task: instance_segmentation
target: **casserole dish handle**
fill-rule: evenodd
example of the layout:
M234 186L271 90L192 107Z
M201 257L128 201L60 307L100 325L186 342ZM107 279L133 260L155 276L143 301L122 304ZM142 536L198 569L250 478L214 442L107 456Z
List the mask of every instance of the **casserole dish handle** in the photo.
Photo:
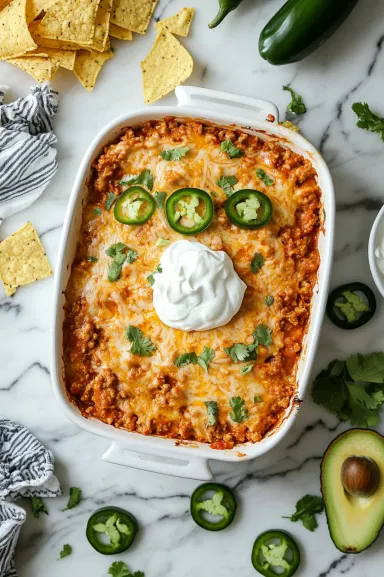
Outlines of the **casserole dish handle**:
M153 472L180 477L201 480L208 480L212 479L212 474L207 459L198 457L184 458L186 457L175 458L174 452L170 455L162 450L158 450L156 456L155 454L142 451L134 451L120 443L114 442L102 457L104 461L111 463L143 470Z
M190 86L177 86L175 91L179 106L188 107L196 106L200 108L205 108L218 114L226 114L243 113L248 118L263 121L267 121L274 124L278 123L279 117L279 112L276 106L272 103L266 100L220 91Z

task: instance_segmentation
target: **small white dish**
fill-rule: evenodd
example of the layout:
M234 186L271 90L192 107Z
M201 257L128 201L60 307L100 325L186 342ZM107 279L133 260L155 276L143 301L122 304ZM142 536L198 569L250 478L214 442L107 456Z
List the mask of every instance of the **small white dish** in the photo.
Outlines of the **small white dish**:
M376 286L380 293L384 297L384 274L381 272L376 254L376 250L379 246L382 247L384 236L384 206L383 206L377 216L372 227L369 240L368 253L370 269Z

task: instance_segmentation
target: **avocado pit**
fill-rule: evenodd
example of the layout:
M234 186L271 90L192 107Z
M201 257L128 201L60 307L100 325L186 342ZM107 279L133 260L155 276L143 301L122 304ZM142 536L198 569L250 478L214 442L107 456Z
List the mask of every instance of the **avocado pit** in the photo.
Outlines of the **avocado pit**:
M349 495L357 497L369 497L375 493L379 484L380 478L380 473L377 464L371 458L356 456L351 456L344 461L341 471L341 478L342 484L345 490Z

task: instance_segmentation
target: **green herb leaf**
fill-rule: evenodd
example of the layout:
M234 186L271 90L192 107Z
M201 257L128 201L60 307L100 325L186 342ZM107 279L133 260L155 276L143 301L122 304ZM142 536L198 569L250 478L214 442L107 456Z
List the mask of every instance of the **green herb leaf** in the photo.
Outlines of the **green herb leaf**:
M127 262L130 264L134 263L137 260L138 256L138 252L132 249L128 249L127 254L126 252Z
M269 295L267 297L266 295L265 302L266 306L270 307L274 302L274 297Z
M166 197L166 193L164 192L154 192L153 196L158 208L161 209L163 209Z
M32 497L31 500L31 506L33 514L37 519L38 517L39 519L40 513L49 514L47 509L44 503L40 497Z
M262 324L260 324L254 332L253 335L255 342L255 343L266 346L270 346L272 343L272 330L270 329L266 326Z
M207 409L208 417L208 421L207 421L209 426L213 426L215 425L217 421L218 411L218 405L216 401L205 401L205 404Z
M318 523L315 514L320 513L324 510L324 503L322 498L317 496L310 495L306 495L296 503L296 512L291 516L282 518L289 518L293 522L302 521L305 528L312 532L318 527Z
M130 353L139 356L148 357L152 357L152 351L156 350L155 346L150 339L143 334L141 330L131 325L129 325L126 330L126 337L132 344L130 351Z
M75 508L80 502L82 493L81 489L76 487L71 487L69 491L69 499L66 508L62 509L62 511L64 511Z
M152 191L153 187L154 179L150 171L146 169L142 171L139 175L132 175L128 174L123 176L123 177L119 182L119 184L126 188L133 185L142 185L149 189L148 190Z
M147 279L151 287L154 285L155 281L155 276L153 275L157 274L162 273L162 268L159 264L156 269L147 277Z
M263 170L261 169L257 169L256 172L257 177L265 183L265 185L270 186L271 186L274 184L274 180Z
M236 343L231 347L223 349L232 359L235 363L252 360L256 360L257 356L257 345L253 344L251 345L247 345L240 343Z
M119 561L120 562L114 561L108 570L108 574L112 576L113 577L145 577L144 573L140 571L136 572L132 574L125 562Z
M251 363L246 365L245 365L240 368L240 374L243 375L247 374L251 372L254 366L254 362Z
M99 216L102 214L102 210L98 207L94 209L94 212L93 210L94 215Z
M255 395L254 398L254 402L255 404L258 403L262 402L262 399L260 395Z
M260 253L256 252L251 262L251 271L255 274L261 269L264 264L265 260L263 256Z
M179 367L184 367L190 364L197 364L198 360L197 356L195 352L189 352L181 355L177 357L174 361L175 366L181 368Z
M350 375L354 381L366 381L372 383L384 383L384 352L380 352L367 355L356 354L352 355L345 361Z
M367 103L355 103L352 105L352 109L358 117L357 126L363 129L379 134L382 140L384 141L384 118L377 115L373 113Z
M229 403L232 411L229 415L232 421L237 422L235 423L240 423L248 419L249 414L245 404L244 400L240 397L232 397Z
M98 259L96 257L92 256L88 256L87 259L90 262L95 262L93 263L97 262Z
M114 259L109 265L107 270L107 274L109 282L116 282L120 277L122 269L122 264L118 264Z
M72 551L72 547L68 544L64 544L63 548L60 553L60 559L62 559L67 556L71 555Z
M120 242L113 245L106 249L105 253L109 256L114 259L112 263L108 266L107 274L109 282L114 282L120 278L122 267L125 261L131 264L136 260L138 256L137 252L129 248L123 243Z
M244 152L236 147L232 142L231 140L226 140L221 143L221 151L226 152L230 158L238 158L243 156Z
M160 155L164 160L169 161L174 160L172 161L177 161L179 160L187 154L190 149L189 147L182 147L178 148L165 150L164 151L160 153Z
M292 98L291 102L287 105L287 111L295 115L300 115L305 114L307 110L304 102L302 97L294 91L291 87L287 86L283 86L283 90L288 91L291 93Z
M123 243L119 242L119 243L111 245L110 247L105 250L105 254L113 258L119 253L123 252L127 247L128 246Z
M210 363L213 359L215 355L215 351L205 346L203 352L197 357L197 361L203 368L205 372L208 372L208 368Z
M108 212L111 208L117 197L114 193L110 192L109 191L107 200L105 203L105 207Z
M217 184L223 191L228 198L233 192L233 187L237 182L237 180L235 176L226 176L222 175L217 182Z

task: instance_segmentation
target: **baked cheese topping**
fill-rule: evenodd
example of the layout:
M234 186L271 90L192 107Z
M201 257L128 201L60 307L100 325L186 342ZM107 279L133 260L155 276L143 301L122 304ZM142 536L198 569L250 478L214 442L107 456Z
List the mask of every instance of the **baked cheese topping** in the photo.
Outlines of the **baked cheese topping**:
M266 140L242 131L186 119L166 118L126 130L118 141L107 146L94 164L77 250L66 292L64 335L65 378L68 394L84 415L138 433L205 442L217 449L230 448L239 443L259 441L280 422L296 393L296 369L309 319L313 291L319 266L318 233L321 223L321 192L317 184L317 175L309 161L273 140ZM223 325L205 330L193 330L195 320L188 318L188 331L172 327L161 321L162 307L152 300L164 281L164 292L174 288L171 276L163 279L157 269L166 251L173 251L185 238L169 226L160 199L183 187L199 188L209 193L214 204L214 216L208 229L187 239L207 248L205 255L226 253L246 289L238 312ZM241 229L228 220L224 207L228 195L240 189L255 189L267 194L273 205L272 218L264 227L254 230ZM111 203L135 182L147 190L159 204L150 220L141 225L126 225L116 220ZM206 269L219 293L208 305L204 293L208 287L204 278L200 280L204 297L204 311L213 306L220 314L240 292L225 291L216 281L220 273L209 264ZM234 159L221 147L221 143L229 140L242 152ZM179 310L167 305L169 318L179 318L186 303L182 303ZM189 148L184 155L161 155L165 150ZM190 264L185 275L196 280ZM181 263L173 261L172 267L178 272ZM259 179L260 171L268 175L268 179ZM119 184L123 178L131 184Z

